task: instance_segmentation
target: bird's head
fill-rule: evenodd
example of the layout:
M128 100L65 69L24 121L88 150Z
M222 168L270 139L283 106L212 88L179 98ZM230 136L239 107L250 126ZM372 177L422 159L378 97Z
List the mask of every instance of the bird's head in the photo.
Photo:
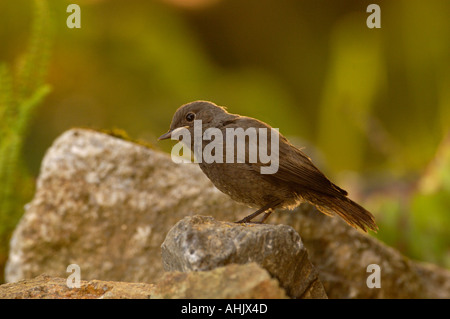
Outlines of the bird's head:
M229 113L222 107L207 101L194 101L178 108L174 115L168 132L159 137L158 140L170 139L173 133L177 130L185 128L192 132L193 130L195 120L201 120L202 127L217 127L224 117L225 119Z

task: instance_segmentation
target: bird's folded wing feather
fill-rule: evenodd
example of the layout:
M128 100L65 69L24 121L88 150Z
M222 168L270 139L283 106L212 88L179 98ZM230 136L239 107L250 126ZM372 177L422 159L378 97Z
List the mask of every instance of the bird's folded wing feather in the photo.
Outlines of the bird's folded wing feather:
M318 192L324 194L332 196L346 196L347 192L331 182L312 162L303 152L291 144L283 135L279 133L279 156L278 171L273 174L260 174L264 178L276 182L284 182L292 185L292 188L297 190ZM270 126L258 120L247 117L241 117L225 124L225 128L234 128L251 127L272 129ZM260 173L262 167L270 164L264 164L259 161L255 163L247 163L250 169L254 170ZM267 153L271 152L270 140L271 136L268 132ZM258 143L260 143L259 135L258 137Z

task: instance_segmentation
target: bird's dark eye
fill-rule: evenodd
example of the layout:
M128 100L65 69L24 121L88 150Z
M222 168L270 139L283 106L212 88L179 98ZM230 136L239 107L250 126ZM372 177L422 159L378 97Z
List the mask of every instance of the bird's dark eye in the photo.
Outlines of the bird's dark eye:
M192 122L195 118L195 114L191 112L190 112L186 115L186 119L188 122Z

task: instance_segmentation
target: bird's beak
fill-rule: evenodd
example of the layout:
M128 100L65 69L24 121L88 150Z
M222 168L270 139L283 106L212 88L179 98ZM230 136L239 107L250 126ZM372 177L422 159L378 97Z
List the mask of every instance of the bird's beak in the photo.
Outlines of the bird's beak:
M162 135L158 138L158 142L160 140L163 140L171 138L171 135L173 131L171 130L166 133Z
M190 127L188 126L182 126L184 127L179 127L175 129L171 130L170 130L166 133L162 135L158 138L158 140L162 140L169 139L171 138L173 133L178 131L182 129L186 129Z

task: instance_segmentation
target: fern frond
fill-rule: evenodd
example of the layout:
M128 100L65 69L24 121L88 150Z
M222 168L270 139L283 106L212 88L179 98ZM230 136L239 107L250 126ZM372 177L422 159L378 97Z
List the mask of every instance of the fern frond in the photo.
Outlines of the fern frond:
M16 66L16 98L19 103L30 96L33 92L44 84L50 55L52 32L53 34L52 22L47 1L34 0L34 15L31 33L28 47L26 52L18 62Z
M11 109L11 105L13 104L12 96L13 96L12 82L12 78L8 66L3 62L0 66L0 123L3 123L0 127L0 132L1 136L4 136L7 126L6 121L8 117L7 111Z

